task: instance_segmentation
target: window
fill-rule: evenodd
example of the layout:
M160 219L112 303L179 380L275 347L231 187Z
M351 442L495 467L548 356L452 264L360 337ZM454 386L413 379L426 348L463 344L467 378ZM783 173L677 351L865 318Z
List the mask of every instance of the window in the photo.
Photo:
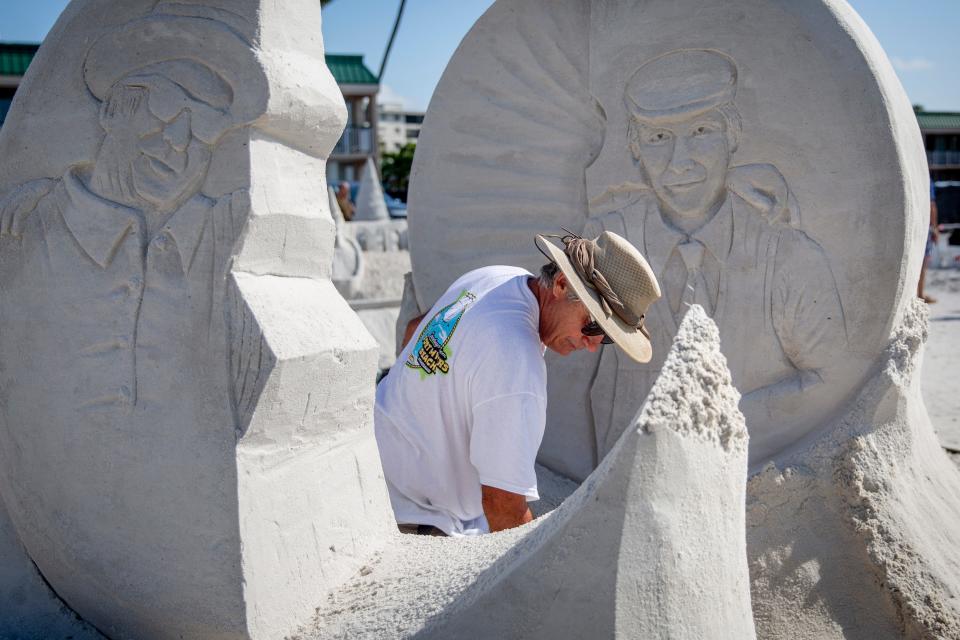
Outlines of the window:
M13 98L0 97L0 126L2 124L10 107Z
M16 89L15 87L2 87L0 90L0 124L2 124L6 116L12 102Z

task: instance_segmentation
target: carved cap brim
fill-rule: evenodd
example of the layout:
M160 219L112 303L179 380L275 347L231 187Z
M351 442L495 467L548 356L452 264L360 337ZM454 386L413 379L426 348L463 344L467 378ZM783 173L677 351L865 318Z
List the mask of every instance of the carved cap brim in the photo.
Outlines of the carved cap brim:
M267 81L251 46L226 24L215 20L175 15L151 15L123 25L102 35L88 51L83 70L85 82L94 96L101 100L106 99L115 83L126 76L157 63L187 60L207 67L223 79L233 92L232 102L227 116L231 123L245 123L256 119L265 111L268 97Z

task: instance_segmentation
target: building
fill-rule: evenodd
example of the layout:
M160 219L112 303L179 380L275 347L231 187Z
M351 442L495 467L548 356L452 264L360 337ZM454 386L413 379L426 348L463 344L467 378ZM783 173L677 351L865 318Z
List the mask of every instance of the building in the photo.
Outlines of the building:
M332 183L341 180L359 180L367 158L372 156L379 165L377 129L375 125L378 120L376 97L380 88L375 75L365 66L361 55L327 54L326 62L342 92L347 106L348 122L342 137L333 150L328 162L328 180ZM0 125L2 125L21 79L40 45L36 44L0 43Z
M377 133L378 109L376 98L379 91L379 84L375 75L364 65L362 55L326 54L326 62L343 94L347 108L348 120L344 133L332 152L327 165L327 179L331 185L341 180L359 181L368 157L372 157L379 168L379 146Z
M39 47L37 44L18 44L0 43L0 125L2 125L8 111L17 87L28 66Z
M382 152L394 152L411 142L417 142L423 123L424 113L420 111L414 111L404 110L402 105L398 103L382 103L380 107L378 130Z
M917 117L922 133L932 180L936 186L939 223L960 223L960 112L930 112L917 108Z
M936 112L918 111L917 116L923 136L932 179L936 181L960 181L960 112Z

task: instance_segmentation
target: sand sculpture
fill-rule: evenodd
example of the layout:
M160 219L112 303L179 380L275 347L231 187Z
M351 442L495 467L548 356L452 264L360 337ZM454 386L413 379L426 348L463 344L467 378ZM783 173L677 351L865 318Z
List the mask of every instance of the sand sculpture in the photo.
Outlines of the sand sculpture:
M368 158L363 172L360 186L357 195L357 209L354 217L350 223L349 228L364 250L370 252L394 252L408 249L407 224L406 219L391 219L386 204L377 168L372 158Z
M910 109L874 40L843 3L760 2L500 0L474 28L441 83L423 138L413 220L423 225L403 313L413 313L445 277L481 262L538 263L528 239L546 226L618 224L635 240L634 224L669 206L670 182L644 184L659 156L627 124L628 103L644 109L642 122L681 140L694 102L725 109L710 131L717 171L706 174L775 247L772 264L789 257L831 272L815 284L856 331L840 333L832 315L819 329L846 361L810 370L790 358L805 411L765 398L767 412L787 421L757 425L736 389L743 362L725 356L724 263L713 266L705 251L680 248L680 305L649 390L619 364L574 359L570 367L552 366L551 385L580 392L558 406L591 406L558 422L544 460L584 482L556 511L522 528L469 541L398 535L393 527L369 427L377 348L332 284L335 214L324 209L323 161L345 124L344 104L322 62L318 4L312 0L73 1L50 34L22 86L0 142L0 204L0 633L156 638L397 637L956 637L958 476L937 448L916 387L925 323L921 307L908 301L919 255L924 172ZM788 138L798 159L829 173L835 159L795 131L796 117L808 107L764 90L782 61L814 52L827 59L783 83L837 82L865 97L856 110L870 133L853 152L887 160L867 197L877 224L861 240L867 248L894 247L878 267L844 231L863 203L840 186L819 184L776 152ZM762 471L748 480L747 428L760 434ZM664 97L625 91L652 78L677 90ZM797 307L792 280L779 284L780 304ZM601 422L604 402L612 415L638 409L625 423ZM866 281L859 299L845 283L857 275ZM578 384L584 369L597 372L593 389ZM470 104L482 104L481 118L460 118ZM782 307L768 318L782 326L790 314ZM836 253L842 241L863 266ZM585 462L574 447L585 442L594 453ZM690 232L681 244L709 243ZM836 103L811 112L836 116Z
M328 186L328 206L336 226L331 279L340 294L348 300L357 296L362 289L364 271L364 258L362 250L359 244L347 230L347 223L337 200L335 190Z
M650 325L659 354L648 366L627 362L612 349L550 361L548 426L539 461L554 470L582 481L607 456L664 371L663 357L687 305L697 302L716 322L751 437L747 536L758 637L957 637L959 626L960 478L938 448L917 389L924 314L912 302L925 227L927 178L922 145L910 105L876 39L843 0L794 3L771 0L532 2L500 0L480 19L452 59L435 93L416 156L410 202L413 275L405 295L410 315L428 306L456 274L484 264L504 263L536 268L542 260L528 241L535 230L564 227L590 235L609 228L625 235L648 256L667 294L651 311ZM857 181L841 178L855 166Z
M384 370L391 366L396 356L395 328L402 294L402 274L410 271L407 220L390 218L376 166L372 158L368 158L357 195L357 212L352 220L338 225L334 262L334 282L379 345L379 369ZM331 200L331 211L337 216Z
M389 214L384 200L382 187L380 183L379 174L372 158L368 157L361 177L361 181L357 196L357 207L354 219L360 221L389 220Z
M346 123L343 100L323 61L319 3L314 0L76 1L66 9L31 65L0 138L0 325L0 493L4 507L0 528L4 584L0 594L0 636L14 631L44 637L77 622L67 608L110 638L277 638L308 618L327 591L355 573L392 526L370 424L377 347L330 281L335 228L326 206L325 159Z

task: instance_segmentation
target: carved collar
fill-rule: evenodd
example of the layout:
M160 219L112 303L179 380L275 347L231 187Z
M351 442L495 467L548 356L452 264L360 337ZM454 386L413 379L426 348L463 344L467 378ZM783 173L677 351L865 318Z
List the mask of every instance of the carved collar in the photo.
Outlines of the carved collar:
M689 238L695 239L704 244L707 250L723 265L731 250L733 234L733 211L729 192L719 210L705 225L689 236L676 230L663 220L654 198L651 209L644 219L644 254L648 259L655 273L661 273L675 247Z
M137 210L102 198L90 192L71 168L64 176L62 182L64 189L58 190L60 208L69 231L88 256L102 268L109 266L122 240L131 230L140 235L142 227L141 215ZM179 252L184 273L188 272L200 241L211 210L216 202L198 194L172 215L160 233L168 233L174 240Z

